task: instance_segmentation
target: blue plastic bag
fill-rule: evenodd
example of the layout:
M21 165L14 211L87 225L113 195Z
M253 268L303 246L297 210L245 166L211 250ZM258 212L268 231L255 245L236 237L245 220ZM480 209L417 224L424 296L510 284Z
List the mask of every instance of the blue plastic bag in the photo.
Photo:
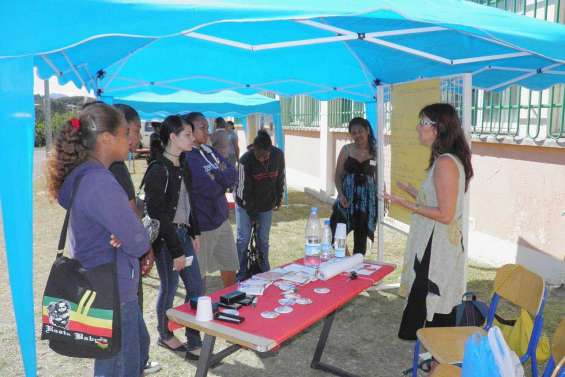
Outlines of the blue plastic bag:
M465 344L462 372L462 377L501 377L499 370L497 367L487 336L483 336L478 332L469 336Z

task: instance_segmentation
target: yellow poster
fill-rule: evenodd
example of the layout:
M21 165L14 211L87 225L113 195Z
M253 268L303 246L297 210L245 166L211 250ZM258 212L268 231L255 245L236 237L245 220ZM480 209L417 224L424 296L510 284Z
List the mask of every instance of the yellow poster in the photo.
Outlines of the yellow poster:
M393 194L400 195L413 200L407 193L397 187L396 182L410 183L418 189L426 176L430 153L429 148L420 145L417 131L418 113L424 106L441 101L440 80L427 80L401 85L393 86L391 96L392 103L391 126L391 190ZM406 224L410 225L411 212L397 205L391 205L389 216Z

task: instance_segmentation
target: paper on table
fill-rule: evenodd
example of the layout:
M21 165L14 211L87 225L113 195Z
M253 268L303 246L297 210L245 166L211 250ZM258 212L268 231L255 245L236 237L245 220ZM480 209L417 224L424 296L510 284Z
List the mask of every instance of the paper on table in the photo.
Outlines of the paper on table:
M368 276L379 270L381 266L373 264L363 264L361 265L347 270L347 272L355 271L358 275L361 275Z
M258 279L266 281L275 281L280 279L284 274L284 272L280 273L281 272L269 271L265 271L267 272L260 273L253 276L254 279Z
M342 258L339 262L325 263L321 264L319 271L319 276L321 280L327 280L341 273L350 269L354 269L359 267L363 262L363 254L354 254L353 256Z
M251 296L258 296L263 295L264 291L264 287L262 286L247 286L243 287L241 285L238 289L239 291Z

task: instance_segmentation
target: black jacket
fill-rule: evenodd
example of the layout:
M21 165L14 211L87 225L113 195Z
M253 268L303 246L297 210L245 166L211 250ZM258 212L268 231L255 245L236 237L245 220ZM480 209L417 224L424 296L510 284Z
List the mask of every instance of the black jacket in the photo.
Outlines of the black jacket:
M145 179L145 201L149 217L160 220L159 235L153 245L153 249L155 253L159 253L163 245L166 245L171 254L172 258L177 258L185 254L176 232L176 228L173 223L179 198L181 179L183 179L190 197L191 209L189 221L189 233L193 238L201 233L194 212L193 200L191 196L192 188L192 183L190 171L185 163L182 163L181 167L174 166L172 162L166 158L161 156L148 169ZM168 172L168 178L165 170L166 168ZM185 160L181 158L180 161Z
M268 211L280 206L285 188L285 165L284 154L280 149L273 147L268 161L262 163L256 159L252 149L248 151L241 157L239 167L239 178L236 190L236 201L239 206L245 208L250 218L255 219L258 213Z

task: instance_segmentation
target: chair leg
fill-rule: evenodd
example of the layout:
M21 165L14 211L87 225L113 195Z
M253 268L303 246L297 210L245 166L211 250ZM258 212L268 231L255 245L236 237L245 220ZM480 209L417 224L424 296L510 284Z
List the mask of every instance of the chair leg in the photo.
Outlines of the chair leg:
M552 373L554 368L555 368L555 363L553 357L551 356L548 361L545 368L543 375L543 377L550 377L551 373Z
M538 370L536 354L536 350L534 348L533 354L530 354L531 365L532 371L532 377L538 377Z
M414 347L414 351L412 367L412 377L417 377L418 369L418 365L420 349L420 343L417 339Z

